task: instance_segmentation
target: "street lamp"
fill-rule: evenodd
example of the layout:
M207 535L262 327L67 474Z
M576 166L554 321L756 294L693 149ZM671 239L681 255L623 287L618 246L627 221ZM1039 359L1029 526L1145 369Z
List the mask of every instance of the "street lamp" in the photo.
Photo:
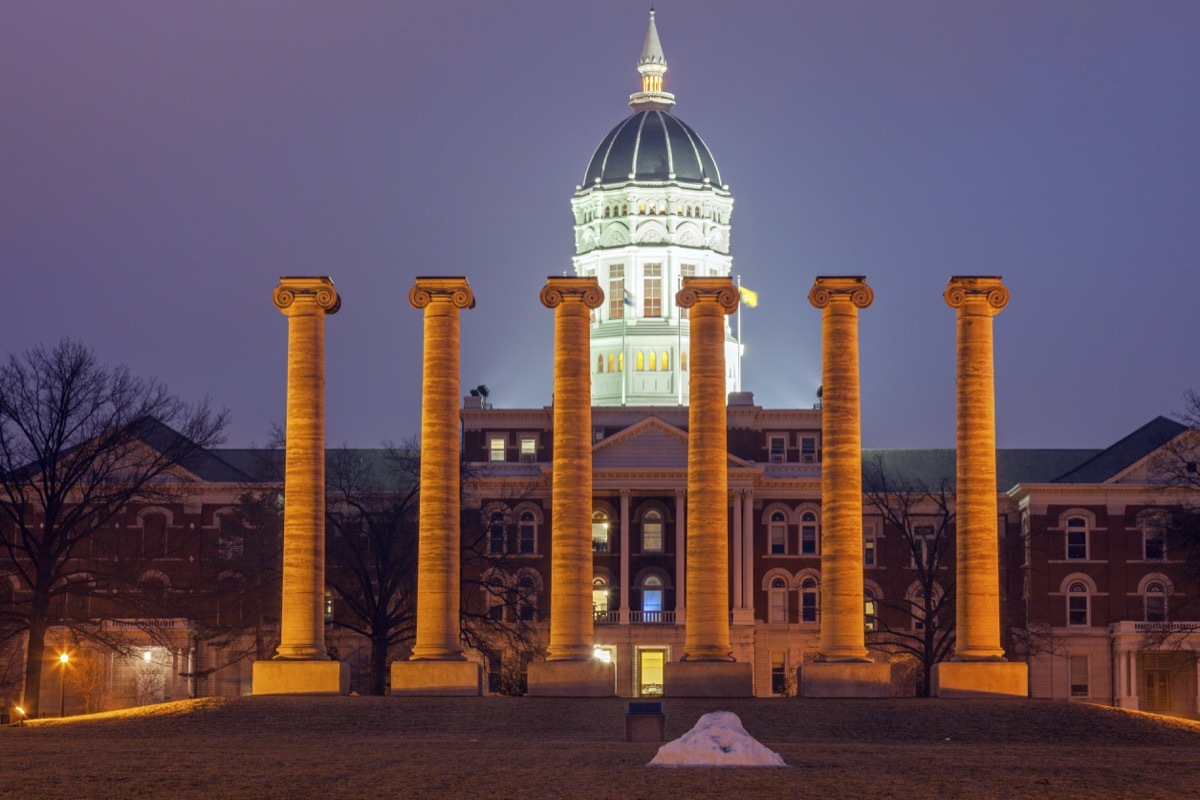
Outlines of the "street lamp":
M67 652L62 652L58 658L62 666L62 673L60 683L60 718L65 717L65 690L66 672L69 661L69 656Z

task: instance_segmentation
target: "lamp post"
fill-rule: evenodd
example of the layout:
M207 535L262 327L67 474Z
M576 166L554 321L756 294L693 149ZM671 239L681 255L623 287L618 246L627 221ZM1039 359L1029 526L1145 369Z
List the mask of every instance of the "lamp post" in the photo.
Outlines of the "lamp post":
M65 717L65 689L66 671L69 660L69 656L67 652L62 652L59 657L59 660L62 668L62 672L60 680L60 718Z

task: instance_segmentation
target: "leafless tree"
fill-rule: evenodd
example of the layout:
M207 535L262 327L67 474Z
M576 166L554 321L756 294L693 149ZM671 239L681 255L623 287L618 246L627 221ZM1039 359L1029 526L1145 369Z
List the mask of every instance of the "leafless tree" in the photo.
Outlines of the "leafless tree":
M92 350L79 343L65 339L51 348L40 347L10 358L0 369L0 553L18 585L13 604L0 611L0 628L9 636L27 634L24 701L31 716L37 714L47 629L61 625L85 635L95 633L92 626L79 624L66 609L65 598L119 588L113 584L124 579L115 569L110 577L97 575L94 566L113 542L100 534L132 503L165 502L180 488L176 470L204 449L220 442L226 423L226 411L212 411L206 399L192 406L172 395L161 382L136 378L123 366L110 368L99 363Z

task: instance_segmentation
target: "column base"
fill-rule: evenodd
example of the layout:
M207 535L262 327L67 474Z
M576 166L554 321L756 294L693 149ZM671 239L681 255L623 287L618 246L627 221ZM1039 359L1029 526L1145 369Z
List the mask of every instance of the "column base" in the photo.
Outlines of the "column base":
M945 698L1028 697L1028 668L1025 663L1001 661L946 661L933 665L931 696Z
M349 693L350 676L348 663L328 660L269 660L254 662L252 672L252 695L344 695Z
M533 662L528 665L528 696L539 697L615 697L616 665L595 659L584 661L552 661Z
M669 662L664 665L664 696L674 698L748 698L753 696L753 664L746 662L708 661L686 661L682 662Z
M391 665L391 696L432 696L477 697L482 695L482 667L473 661L393 661Z
M819 698L888 698L892 696L891 665L866 662L844 662L826 661L805 664L798 669L799 696Z
M1139 698L1135 696L1126 696L1124 697L1118 697L1116 706L1117 708L1133 710L1140 710L1140 705Z

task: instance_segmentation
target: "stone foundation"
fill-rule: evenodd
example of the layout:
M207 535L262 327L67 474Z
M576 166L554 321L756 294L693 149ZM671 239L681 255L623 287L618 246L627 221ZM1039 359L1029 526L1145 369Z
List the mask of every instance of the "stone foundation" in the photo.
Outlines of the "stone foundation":
M664 665L664 693L665 697L718 698L748 698L753 696L753 664L747 662L686 661L682 662L669 662Z
M478 663L470 661L439 661L435 660L403 661L398 660L391 663L391 696L464 696L477 697L482 695L482 669Z
M533 662L528 665L528 696L543 697L614 697L616 678L614 664L591 659L587 661L575 661Z
M932 696L946 698L1028 697L1028 668L1025 663L998 661L948 661L935 664L932 673Z
M891 675L890 665L861 662L836 662L828 661L805 664L798 671L799 695L803 697L826 698L887 698L892 696Z
M252 676L252 695L301 694L344 695L349 693L349 665L341 662L326 660L269 660L254 662Z

